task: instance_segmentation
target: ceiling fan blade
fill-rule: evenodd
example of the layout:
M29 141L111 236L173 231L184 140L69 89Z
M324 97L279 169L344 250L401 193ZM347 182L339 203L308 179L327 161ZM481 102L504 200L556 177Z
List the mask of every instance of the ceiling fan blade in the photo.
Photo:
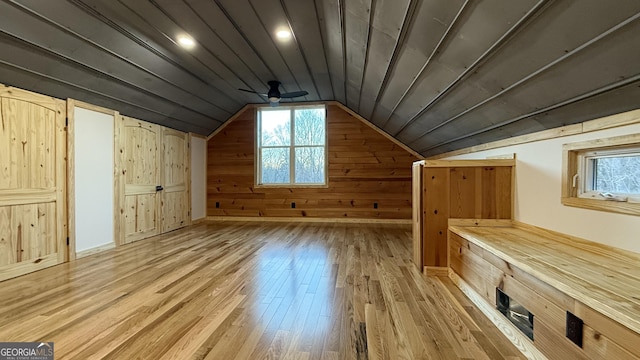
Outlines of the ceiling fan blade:
M306 91L295 91L297 92L292 92L284 93L280 94L280 97L283 98L291 98L304 96L308 95L308 92Z
M256 94L263 96L267 96L267 94L262 93L251 90L239 88L238 90L245 92Z

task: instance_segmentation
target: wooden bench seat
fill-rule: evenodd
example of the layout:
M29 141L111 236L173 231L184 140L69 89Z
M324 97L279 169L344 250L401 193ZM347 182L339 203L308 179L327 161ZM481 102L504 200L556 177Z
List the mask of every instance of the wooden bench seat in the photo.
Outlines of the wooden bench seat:
M486 302L485 308L495 307L497 287L526 307L534 316L534 346L549 358L553 358L631 359L640 359L640 255L550 231L525 225L507 226L449 226L449 261L452 279L462 287L469 287L472 295ZM583 348L579 347L565 338L567 311L583 319ZM507 321L496 317L497 321Z

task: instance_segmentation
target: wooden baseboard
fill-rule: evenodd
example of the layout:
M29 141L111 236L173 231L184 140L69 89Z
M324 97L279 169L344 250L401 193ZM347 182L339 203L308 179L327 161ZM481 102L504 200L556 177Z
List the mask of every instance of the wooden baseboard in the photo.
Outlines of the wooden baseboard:
M191 224L192 225L196 225L207 221L208 220L206 216L201 218L196 219L192 219Z
M109 243L100 246L85 250L76 253L76 260L85 257L92 255L111 249L115 248L115 244L113 243Z
M297 222L320 223L360 223L383 224L391 224L412 225L412 219L374 219L352 218L320 218L298 217L250 217L228 216L207 216L206 221L216 222L231 221L236 221L275 222Z
M451 218L447 220L449 226L467 226L471 227L475 226L480 227L486 226L491 227L514 227L514 221L510 219L457 219Z
M424 266L423 273L428 276L440 276L447 277L449 273L449 268L447 267L442 267Z
M490 304L450 268L448 274L452 281L478 308L505 336L509 340L513 343L516 348L521 351L524 356L532 360L547 360L547 357L543 355L527 337L501 314L501 313Z

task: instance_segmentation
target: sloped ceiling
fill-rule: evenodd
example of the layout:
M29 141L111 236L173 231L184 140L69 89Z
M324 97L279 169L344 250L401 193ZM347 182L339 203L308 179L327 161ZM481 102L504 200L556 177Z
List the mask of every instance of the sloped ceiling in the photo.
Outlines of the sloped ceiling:
M640 0L559 0L555 1L515 0L50 0L0 0L0 82L65 99L69 97L111 108L129 115L185 131L208 135L247 103L265 102L265 98L236 90L242 87L266 93L268 80L276 79L282 82L282 91L308 90L309 95L296 101L338 100L402 142L426 156L496 140L573 123L640 107ZM198 42L194 49L186 50L176 44L177 35L187 32ZM294 35L290 41L278 41L274 33L281 28L290 28Z

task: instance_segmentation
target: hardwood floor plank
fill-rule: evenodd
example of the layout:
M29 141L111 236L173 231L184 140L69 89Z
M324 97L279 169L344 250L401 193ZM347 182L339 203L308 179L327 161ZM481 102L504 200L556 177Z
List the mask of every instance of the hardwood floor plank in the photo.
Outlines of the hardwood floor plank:
M523 359L521 355L477 310L447 278L424 277L412 264L410 225L394 225L331 223L279 223L226 222L200 224L110 250L0 283L0 339L4 341L55 341L56 359L341 359Z

